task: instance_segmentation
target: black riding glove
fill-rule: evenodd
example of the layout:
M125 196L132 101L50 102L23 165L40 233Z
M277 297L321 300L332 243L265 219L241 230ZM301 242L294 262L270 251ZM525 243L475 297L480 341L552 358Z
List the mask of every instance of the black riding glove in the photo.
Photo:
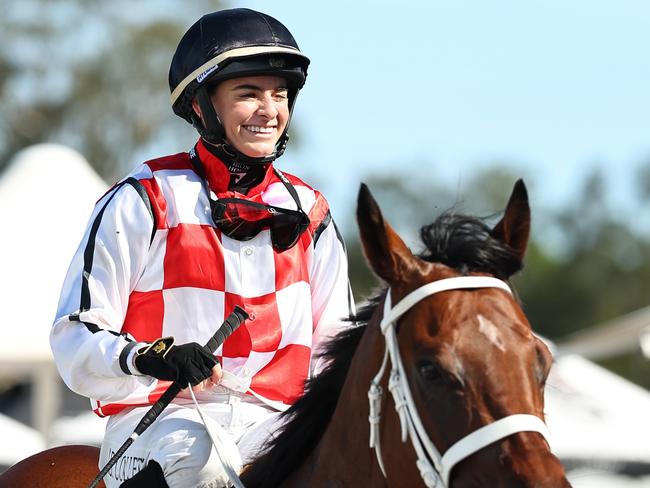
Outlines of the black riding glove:
M174 337L165 337L157 340L149 346L138 351L134 360L136 368L142 373L161 380L176 381L183 387L187 387L188 383L193 386L210 377L212 373L212 369L217 363L216 358L204 347L195 342L177 346L173 346Z

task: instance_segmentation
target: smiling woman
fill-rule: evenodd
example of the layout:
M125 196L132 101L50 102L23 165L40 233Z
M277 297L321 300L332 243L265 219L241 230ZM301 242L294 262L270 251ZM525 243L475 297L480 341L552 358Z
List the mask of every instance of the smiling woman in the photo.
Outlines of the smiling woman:
M214 108L224 128L226 140L236 149L247 156L254 158L263 157L272 153L279 139L287 126L289 118L289 112L287 82L282 78L274 76L254 76L228 80L221 82L211 92L211 99ZM201 117L201 112L198 102L194 101L193 108Z
M151 404L158 399L171 379L197 392L194 401L206 408L205 423L224 447L217 455L196 410L181 405L192 401L187 392L170 404L145 433L129 448L128 455L143 460L127 473L109 469L105 481L108 488L139 486L229 486L234 473L275 429L280 413L303 395L305 381L321 368L318 353L326 339L346 325L338 318L347 316L353 307L348 280L346 252L323 195L293 175L282 173L273 163L284 153L292 108L307 76L309 62L286 27L268 15L248 9L232 9L207 14L190 27L180 41L171 62L169 76L172 110L195 127L201 137L190 150L145 162L100 199L69 271L50 340L60 374L71 389L93 399L92 407L99 416L110 416L100 455L100 465L105 468ZM214 332L213 328L238 305L251 317L213 354L201 346ZM162 357L150 347L165 336L170 345Z

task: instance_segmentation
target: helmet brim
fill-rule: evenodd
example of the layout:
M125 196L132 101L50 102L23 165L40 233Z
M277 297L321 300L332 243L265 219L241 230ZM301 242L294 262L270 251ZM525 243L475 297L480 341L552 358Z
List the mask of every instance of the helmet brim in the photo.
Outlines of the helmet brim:
M212 85L225 80L242 77L263 75L278 76L286 79L291 89L298 90L302 88L305 83L308 61L301 57L284 55L280 56L270 56L266 55L234 59L221 67L213 74L207 77L202 84L207 84Z

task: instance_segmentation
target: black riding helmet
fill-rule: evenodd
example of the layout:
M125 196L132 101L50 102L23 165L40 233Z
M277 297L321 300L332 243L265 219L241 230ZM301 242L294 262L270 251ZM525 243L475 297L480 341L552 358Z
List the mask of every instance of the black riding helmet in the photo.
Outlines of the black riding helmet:
M273 161L283 153L288 139L287 132L296 97L305 82L309 60L300 50L294 38L285 26L271 16L249 9L240 8L220 11L205 15L189 28L181 40L172 59L169 74L172 108L176 114L193 124L203 139L216 146L220 146L237 159L249 163L257 163ZM242 154L226 142L224 129L210 101L209 88L219 82L227 79L256 75L271 75L284 77L288 82L289 118L287 126L278 141L273 154L262 158L252 158ZM192 100L195 96L200 107L205 123L204 125L192 109Z

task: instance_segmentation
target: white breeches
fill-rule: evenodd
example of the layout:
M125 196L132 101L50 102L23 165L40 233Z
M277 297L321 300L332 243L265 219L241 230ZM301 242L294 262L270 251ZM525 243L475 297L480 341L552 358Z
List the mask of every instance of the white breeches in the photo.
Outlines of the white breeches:
M117 488L125 480L133 476L151 460L155 460L162 468L166 481L170 488L192 487L211 488L228 486L228 478L219 457L227 456L232 466L239 472L242 466L251 461L262 446L277 430L280 425L279 413L264 406L241 399L237 396L221 395L221 401L199 404L214 435L218 431L227 451L217 455L194 404L170 404L157 419L129 448L104 479L108 488ZM110 458L130 435L149 407L137 407L113 416L109 419L100 455L100 467L104 466Z

